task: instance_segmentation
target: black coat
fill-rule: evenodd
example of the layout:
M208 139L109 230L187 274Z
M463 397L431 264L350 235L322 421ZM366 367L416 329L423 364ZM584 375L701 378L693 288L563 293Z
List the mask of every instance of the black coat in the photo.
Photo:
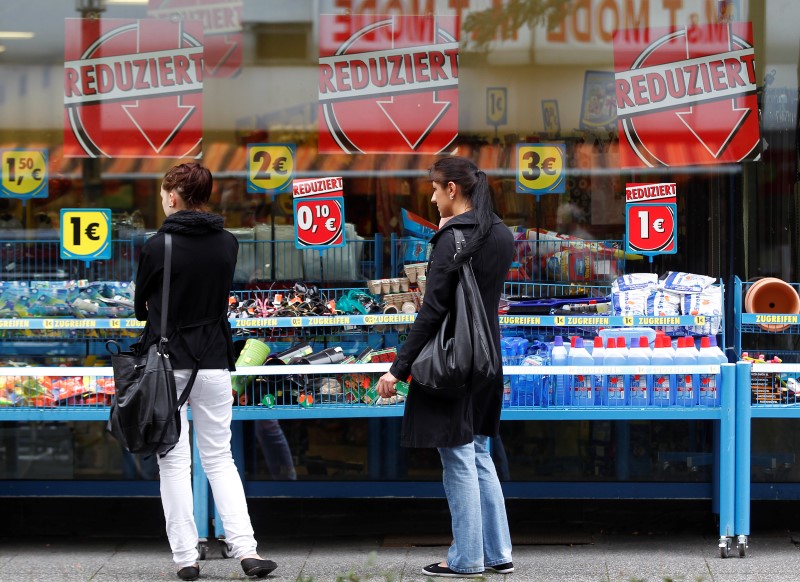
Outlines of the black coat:
M236 369L230 327L227 317L227 309L238 252L238 242L232 234L224 230L222 216L194 211L180 211L168 217L158 232L149 239L142 248L137 271L134 301L136 319L147 321L148 334L144 341L147 346L161 336L161 308L164 265L164 233L172 233L172 268L167 327L168 349L174 369L191 369L198 362L200 369Z
M473 387L470 396L457 400L441 399L430 395L414 385L413 378L405 405L400 445L408 447L452 447L471 443L475 435L497 436L502 405L503 380L501 375L492 383ZM453 262L455 242L451 229L458 226L468 243L476 227L474 212L468 211L452 218L430 239L434 246L429 263L423 305L390 371L396 377L404 381L410 375L411 365L429 338L435 334L454 300L458 277L458 270L446 272L445 267ZM497 314L504 283L513 257L513 235L497 216L485 242L472 258L472 265L497 349L500 354L500 332Z

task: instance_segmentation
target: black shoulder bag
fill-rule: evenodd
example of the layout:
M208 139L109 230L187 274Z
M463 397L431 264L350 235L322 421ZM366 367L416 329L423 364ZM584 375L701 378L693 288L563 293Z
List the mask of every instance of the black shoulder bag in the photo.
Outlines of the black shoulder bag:
M438 331L425 345L411 367L412 381L430 394L444 398L460 398L468 395L472 387L480 385L502 374L501 359L495 346L470 259L459 268L459 282L456 289L454 304L446 315ZM456 243L456 257L466 243L460 230L452 228Z
M181 431L180 408L188 399L198 368L196 363L186 387L178 400L174 375L168 352L168 341L166 337L172 257L172 240L170 234L166 234L161 319L162 337L145 351L141 349L142 343L134 344L131 351L122 352L116 342L108 342L107 348L111 353L111 361L114 374L116 395L106 428L122 445L126 450L132 453L165 455L178 443ZM110 345L116 345L116 352L112 351ZM142 341L147 338L143 332Z

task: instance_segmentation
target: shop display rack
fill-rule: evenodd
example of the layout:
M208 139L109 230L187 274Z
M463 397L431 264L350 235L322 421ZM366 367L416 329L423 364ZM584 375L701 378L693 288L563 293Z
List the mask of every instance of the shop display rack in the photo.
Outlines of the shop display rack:
M750 506L753 488L751 471L754 466L764 464L771 468L793 462L793 456L777 454L753 456L752 451L752 418L800 419L800 363L756 363L739 361L736 370L736 398L735 531L738 537L737 545L740 556L745 556L750 530ZM737 276L734 288L734 348L738 359L745 352L756 358L763 353L769 357L778 356L782 362L797 362L798 350L792 349L800 324L800 315L772 313L766 314L748 313L744 312L744 298L748 290L755 282L743 282ZM772 484L767 498L796 497L796 483ZM789 283L797 291L800 287L797 283Z

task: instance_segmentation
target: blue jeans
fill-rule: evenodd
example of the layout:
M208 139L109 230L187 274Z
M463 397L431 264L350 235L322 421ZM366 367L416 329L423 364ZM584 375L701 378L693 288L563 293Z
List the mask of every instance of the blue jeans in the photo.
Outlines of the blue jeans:
M489 437L476 435L472 443L456 447L439 448L443 469L443 482L452 520L452 531L454 540L448 551L447 562L449 568L455 572L467 574L484 572L485 567L512 562L511 553L512 546L502 490L488 447Z

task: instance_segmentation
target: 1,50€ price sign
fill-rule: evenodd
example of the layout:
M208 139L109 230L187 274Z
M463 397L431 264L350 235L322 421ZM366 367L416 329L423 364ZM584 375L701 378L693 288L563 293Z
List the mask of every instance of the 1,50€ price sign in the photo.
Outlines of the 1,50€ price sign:
M344 232L344 204L343 197L332 197L330 198L295 198L294 203L296 247L302 249L324 249L343 246L346 244Z
M111 234L112 230L110 209L61 209L60 220L61 258L83 260L87 262L94 260L106 260L111 258Z
M33 198L46 198L48 194L48 155L47 150L31 149L7 149L0 154L0 173L3 177L0 181L0 193L3 197L14 198L25 200Z

